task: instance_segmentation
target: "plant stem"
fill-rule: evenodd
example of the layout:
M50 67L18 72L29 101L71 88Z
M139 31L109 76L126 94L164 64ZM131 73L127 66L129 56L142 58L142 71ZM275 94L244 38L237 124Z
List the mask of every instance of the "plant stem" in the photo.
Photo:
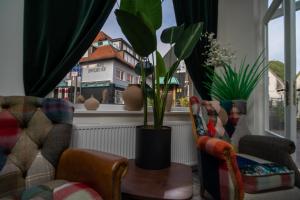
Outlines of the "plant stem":
M156 69L156 67L155 67L154 67L154 71L152 75L152 88L153 104L153 108L152 106L153 114L154 128L159 128L158 119L158 114L157 110L159 105L158 106L159 102L157 100L157 94L155 85L160 83L155 83L155 79L157 74ZM151 56L152 54L152 61L153 65L155 66L154 55L152 52Z
M142 60L142 64L141 73L142 77L141 86L143 94L143 101L144 117L144 126L147 126L148 125L148 121L147 117L148 113L147 104L147 98L146 83L146 79L144 65L144 60Z

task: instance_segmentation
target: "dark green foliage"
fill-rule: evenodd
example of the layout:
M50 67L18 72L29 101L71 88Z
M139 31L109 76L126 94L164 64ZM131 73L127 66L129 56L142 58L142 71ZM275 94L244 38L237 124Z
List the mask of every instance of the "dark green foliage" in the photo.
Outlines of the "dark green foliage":
M180 37L182 34L184 30L184 25L182 25L178 27L176 26L171 27L164 30L163 31L161 35L161 41L165 43L171 43L171 44L176 42Z
M178 59L169 69L165 65L163 58L157 50L157 44L156 31L161 26L162 20L162 15L161 0L121 0L120 8L115 11L118 23L120 26L122 31L134 49L142 58L136 66L135 72L142 76L141 87L143 89L144 101L144 125L147 126L147 97L153 99L154 128L162 128L166 102L166 100L170 85L168 84L179 65L180 61L188 57L192 52L202 33L202 23L198 23L192 24L186 27L182 26L168 28L164 30L161 37L164 42L172 44L175 43L175 53ZM151 75L152 87L146 85L146 78ZM160 86L160 77L164 77L164 84ZM153 65L155 66L153 70Z
M269 69L277 75L275 76L278 76L283 82L284 78L284 63L283 63L280 61L269 61Z
M214 83L211 85L205 82L205 87L209 88L210 91L213 98L217 100L247 100L251 93L258 83L263 76L263 74L268 70L268 66L263 64L265 59L262 57L261 53L256 60L253 65L245 64L245 58L242 62L238 70L235 69L230 65L226 63L223 63L224 70L220 75L210 70L211 73L208 76L211 81Z
M143 19L132 14L126 11L120 10L116 10L115 12L117 20L118 23L121 28L122 31L132 46L135 51L141 56L146 57L153 52L156 48L156 37L155 32L154 32L144 23Z

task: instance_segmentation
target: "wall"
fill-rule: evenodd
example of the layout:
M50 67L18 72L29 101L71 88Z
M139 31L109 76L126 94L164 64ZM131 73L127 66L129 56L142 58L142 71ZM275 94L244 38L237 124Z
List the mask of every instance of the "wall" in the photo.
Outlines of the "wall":
M137 76L133 69L118 61L114 61L114 82L118 87L122 87L126 88L129 82L127 82L127 74L131 74L133 76L133 80L135 81L135 77L137 77ZM124 78L126 78L122 81L116 78L116 71L117 69L123 71L124 73Z
M1 0L0 3L0 61L0 95L24 95L23 78L23 20L23 16L24 0Z
M238 67L242 59L246 56L249 63L253 63L256 58L263 49L263 45L262 18L266 10L267 0L219 0L218 32L218 39L221 44L229 44L231 48L235 51L237 59L233 62ZM264 130L263 123L264 119L263 112L263 83L261 82L254 91L248 101L248 124L252 133L257 134L263 134Z
M102 61L98 61L96 65L96 63L94 64L84 65L87 66L88 66L88 68L84 67L83 69L82 76L82 82L86 82L101 81L108 81L112 82L113 80L113 65L114 61L112 60L104 60ZM104 66L105 70L103 71L91 72L90 70L94 68L95 69L101 69L102 66ZM97 64L99 64L99 67L97 67Z

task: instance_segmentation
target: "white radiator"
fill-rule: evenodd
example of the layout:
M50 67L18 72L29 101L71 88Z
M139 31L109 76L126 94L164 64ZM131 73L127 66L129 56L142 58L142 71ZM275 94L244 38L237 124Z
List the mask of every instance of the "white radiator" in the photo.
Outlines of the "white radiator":
M131 124L121 125L117 124L105 125L88 125L76 125L73 132L71 144L72 147L84 148L97 150L111 153L125 157L131 159L135 157L135 127L139 124ZM173 122L165 124L172 127L171 148L171 161L174 162L181 163L189 165L195 165L197 161L195 143L192 135L191 124L190 122Z

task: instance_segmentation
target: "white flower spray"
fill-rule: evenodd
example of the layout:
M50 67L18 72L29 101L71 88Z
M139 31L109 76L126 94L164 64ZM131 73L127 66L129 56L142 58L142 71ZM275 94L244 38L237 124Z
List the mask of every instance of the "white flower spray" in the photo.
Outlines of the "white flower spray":
M223 63L226 63L231 64L232 61L235 57L233 52L227 47L222 47L214 37L214 33L211 33L205 32L201 37L202 40L206 40L207 41L207 45L205 47L204 45L205 51L202 55L204 55L206 58L204 65L218 67L223 65Z

